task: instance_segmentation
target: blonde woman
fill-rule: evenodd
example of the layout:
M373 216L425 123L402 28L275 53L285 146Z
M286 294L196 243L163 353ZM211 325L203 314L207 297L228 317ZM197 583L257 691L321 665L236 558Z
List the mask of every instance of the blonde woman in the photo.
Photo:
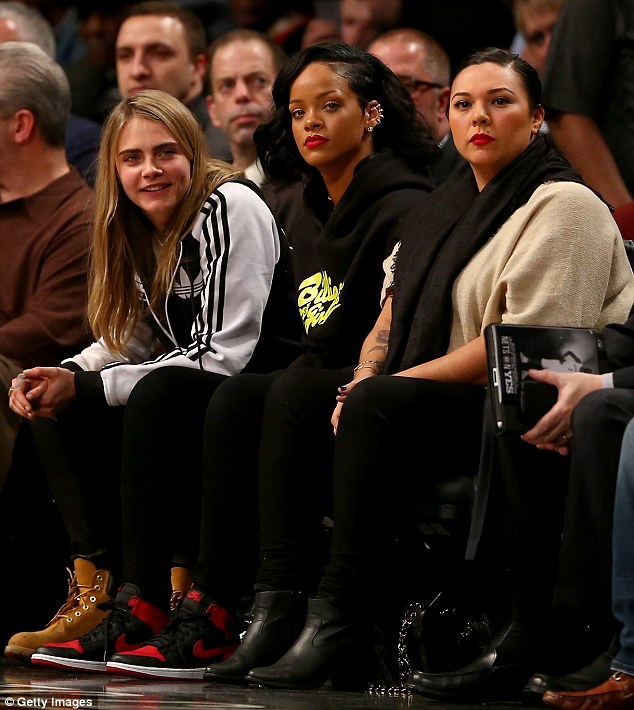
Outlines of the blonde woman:
M104 124L96 183L96 212L90 269L88 319L97 341L59 367L34 367L22 373L12 382L10 407L33 423L49 482L69 537L75 571L68 602L44 632L19 633L8 642L7 656L26 658L42 643L68 641L90 630L106 613L95 604L104 600L106 584L118 562L120 439L125 406L136 383L148 373L164 367L183 366L193 374L190 395L181 420L193 422L187 433L193 438L190 446L181 438L164 443L167 463L171 449L177 450L186 471L188 457L203 447L195 439L199 401L202 408L219 382L253 364L276 267L283 268L287 252L272 213L256 191L227 164L207 158L201 129L185 105L162 91L144 90L119 102ZM129 435L142 447L157 443L144 440L132 425Z

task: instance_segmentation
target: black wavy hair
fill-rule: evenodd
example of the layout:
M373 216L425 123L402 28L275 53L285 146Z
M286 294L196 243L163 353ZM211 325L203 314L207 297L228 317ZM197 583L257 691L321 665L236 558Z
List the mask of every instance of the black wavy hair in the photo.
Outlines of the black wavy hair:
M259 159L266 175L274 181L288 183L318 174L317 170L304 161L296 145L292 132L289 105L291 87L298 76L307 66L316 62L326 64L346 80L351 91L357 95L360 107L363 111L371 100L376 100L382 105L384 117L373 133L375 153L389 147L415 170L420 170L434 159L438 149L429 127L417 112L411 97L401 82L386 65L373 55L359 48L340 42L322 42L310 46L293 55L282 67L272 88L273 110L270 119L255 130L254 138Z

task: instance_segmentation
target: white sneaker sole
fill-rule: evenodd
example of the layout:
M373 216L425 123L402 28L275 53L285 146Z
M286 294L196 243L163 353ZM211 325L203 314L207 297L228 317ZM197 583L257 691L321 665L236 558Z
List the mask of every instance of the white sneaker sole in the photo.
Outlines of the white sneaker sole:
M35 665L40 665L55 668L74 670L79 670L89 672L106 673L106 661L90 661L79 659L64 658L42 653L34 653L31 657L31 663Z
M108 662L106 665L106 671L110 673L122 674L128 676L137 677L190 680L202 680L206 667L186 669L180 668L155 668L124 663L116 662Z

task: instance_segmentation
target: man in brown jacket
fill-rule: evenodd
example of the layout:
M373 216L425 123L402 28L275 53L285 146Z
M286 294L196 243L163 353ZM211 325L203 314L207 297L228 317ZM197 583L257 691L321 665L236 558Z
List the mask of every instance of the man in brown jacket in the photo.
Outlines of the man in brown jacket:
M62 68L35 44L24 42L6 42L0 45L0 280L0 385L6 392L12 380L23 368L44 363L52 365L80 350L90 340L85 319L87 284L86 263L90 234L92 192L75 169L68 165L64 144L65 129L70 109L70 91ZM19 418L11 412L6 399L0 406L0 490L10 467Z

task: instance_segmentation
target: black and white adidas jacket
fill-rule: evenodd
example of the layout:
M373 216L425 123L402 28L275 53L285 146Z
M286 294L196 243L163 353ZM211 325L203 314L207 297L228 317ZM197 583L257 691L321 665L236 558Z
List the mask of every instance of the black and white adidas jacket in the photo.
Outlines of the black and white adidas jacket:
M240 372L250 360L261 332L262 319L272 283L275 266L280 258L282 235L271 212L261 197L247 185L231 181L221 185L207 199L190 233L182 238L179 258L173 277L172 288L165 305L164 325L156 314L137 325L128 345L128 358L124 361L116 356L99 340L62 364L77 372L76 381L78 394L97 387L103 390L107 403L112 406L125 404L134 385L151 370L166 366L185 366L230 375ZM155 358L159 339L167 352ZM139 284L143 297L147 300L143 287Z

